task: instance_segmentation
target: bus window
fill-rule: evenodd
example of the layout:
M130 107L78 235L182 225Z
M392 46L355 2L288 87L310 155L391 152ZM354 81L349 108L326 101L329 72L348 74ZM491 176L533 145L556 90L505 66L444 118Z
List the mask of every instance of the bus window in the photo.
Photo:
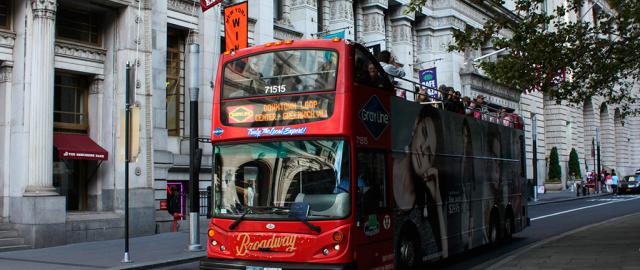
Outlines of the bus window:
M216 145L214 152L216 158L215 175L221 175L216 179L219 190L214 202L214 215L218 217L236 217L246 214L247 219L257 218L280 219L288 219L288 216L274 210L288 212L293 204L299 202L309 203L310 208L309 219L330 219L343 218L349 215L351 210L351 195L348 189L339 189L342 179L348 179L348 169L343 167L349 165L348 146L343 140L292 140L264 142Z
M386 186L386 161L385 156L382 152L378 152L369 150L362 150L357 154L356 173L358 191L360 195L360 200L362 212L365 216L369 214L376 213L386 207Z
M336 51L326 50L299 49L268 52L249 56L228 62L224 68L223 74L222 97L224 99L260 96L267 96L300 92L327 91L335 90L338 61L338 55Z
M383 88L385 87L383 80L388 77L382 75L386 73L377 65L377 61L370 56L368 52L356 47L355 50L355 59L353 71L354 72L353 76L354 82L372 87Z

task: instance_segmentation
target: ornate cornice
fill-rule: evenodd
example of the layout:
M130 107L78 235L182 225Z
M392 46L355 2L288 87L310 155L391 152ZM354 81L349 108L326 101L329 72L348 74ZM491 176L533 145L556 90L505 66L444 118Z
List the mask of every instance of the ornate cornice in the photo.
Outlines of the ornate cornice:
M106 58L106 50L104 49L89 46L80 44L57 40L55 44L55 55L58 56L88 61L100 63L104 63Z
M365 0L361 5L363 9L371 8L373 7L377 7L383 9L387 9L388 7L388 0Z
M199 13L198 11L199 5L196 4L198 3L191 0L168 0L167 5L168 9L174 11L182 13L188 15L197 17Z
M13 48L15 43L16 36L15 33L10 32L0 31L0 47Z
M448 16L446 17L426 17L418 22L416 26L416 30L430 29L437 30L444 29L448 29L452 28L460 30L464 30L467 24L462 20L456 17L452 16Z
M308 6L315 8L317 8L317 4L315 0L292 0L291 3L291 7Z
M463 86L464 85L469 84L472 90L486 94L490 96L498 97L507 100L515 102L519 102L521 96L520 92L519 92L501 84L499 84L487 77L474 72L461 72L460 75Z
M53 20L55 17L57 6L56 0L33 0L31 1L31 5L33 12L33 14L35 18L42 18L49 19Z
M412 12L408 14L405 14L405 11L408 10L408 6L403 5L399 7L391 9L390 19L393 21L399 20L403 20L414 21L415 19L415 12Z
M301 39L303 35L302 33L286 27L282 25L274 24L274 39L279 40L294 40Z

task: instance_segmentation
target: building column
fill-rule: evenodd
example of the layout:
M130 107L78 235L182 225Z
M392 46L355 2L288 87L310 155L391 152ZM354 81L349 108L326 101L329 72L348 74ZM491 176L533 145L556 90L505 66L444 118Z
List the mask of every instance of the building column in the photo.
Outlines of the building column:
M405 78L412 78L413 72L414 56L412 38L412 23L414 20L413 14L405 14L406 5L401 7L393 9L390 16L392 29L391 48L392 46L391 52L395 57L397 62L404 65L403 69L406 73ZM413 89L413 85L404 81L400 81L400 85L405 89ZM399 96L406 95L406 98L410 100L414 100L414 95L410 93L402 93L398 93Z
M88 119L89 127L89 137L99 145L103 146L103 134L104 130L102 129L103 123L103 103L104 75L95 75L92 79L89 88L88 108L89 112ZM97 171L92 179L88 179L87 187L88 199L88 209L92 211L100 211L103 209L101 196L102 190L101 176L100 171ZM88 169L93 171L93 166Z
M387 3L379 1L369 0L362 4L363 22L362 32L363 34L361 38L365 46L369 47L379 45L381 51L386 49L385 24L385 16L384 12L387 8Z
M31 5L33 16L32 31L31 38L33 46L31 51L32 63L30 67L31 82L30 95L29 131L28 148L30 167L27 185L24 196L46 196L57 195L52 184L52 176L53 122L54 76L54 52L56 0L32 0Z
M289 20L294 29L298 31L303 33L303 38L311 38L313 33L314 35L317 31L319 22L317 16L317 1L294 1L290 9L290 15Z
M345 38L353 40L355 35L354 30L354 23L355 23L353 11L353 0L335 0L330 2L330 8L329 27L320 35L324 35L342 31L345 30Z
M0 66L0 216L4 217L8 216L9 211L8 206L9 190L10 190L9 186L11 182L9 179L10 157L10 138L11 132L10 128L11 110L11 100L12 78L13 62L5 61Z

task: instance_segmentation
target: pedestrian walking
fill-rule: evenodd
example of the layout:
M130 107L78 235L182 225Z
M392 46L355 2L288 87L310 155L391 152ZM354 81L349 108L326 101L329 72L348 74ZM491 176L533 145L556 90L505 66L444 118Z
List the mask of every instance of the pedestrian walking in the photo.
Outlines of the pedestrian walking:
M619 180L617 175L616 174L614 169L612 169L611 179L612 193L613 191L616 195L618 192L618 180Z

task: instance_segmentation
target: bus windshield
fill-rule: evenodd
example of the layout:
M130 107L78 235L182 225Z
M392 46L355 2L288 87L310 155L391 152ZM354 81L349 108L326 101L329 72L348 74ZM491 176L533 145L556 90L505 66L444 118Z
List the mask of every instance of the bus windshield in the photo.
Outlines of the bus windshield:
M293 140L283 141L216 145L214 152L214 176L216 190L214 204L214 216L234 218L244 214L247 219L290 219L291 210L293 203L309 204L309 210L306 215L310 219L337 219L347 217L351 211L349 176L350 172L348 146L344 140Z
M226 63L224 68L222 94L222 99L275 95L300 92L323 91L335 90L338 58L337 52L328 50L297 49L293 50L267 52L242 58Z

